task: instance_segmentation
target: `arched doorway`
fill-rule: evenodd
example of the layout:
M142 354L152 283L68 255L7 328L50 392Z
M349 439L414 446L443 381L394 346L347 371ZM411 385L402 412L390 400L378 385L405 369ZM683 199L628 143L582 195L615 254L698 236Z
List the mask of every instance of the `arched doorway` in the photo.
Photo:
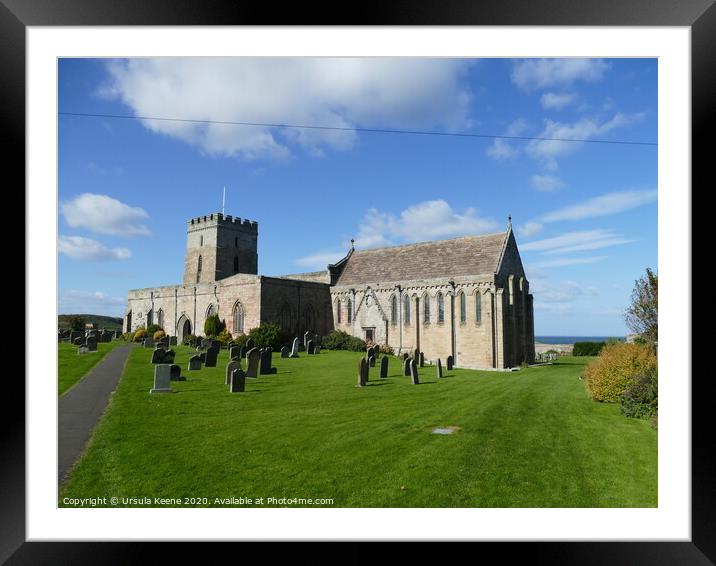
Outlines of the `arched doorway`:
M190 320L184 315L182 315L177 324L177 341L180 345L182 343L185 337L192 334L192 326Z

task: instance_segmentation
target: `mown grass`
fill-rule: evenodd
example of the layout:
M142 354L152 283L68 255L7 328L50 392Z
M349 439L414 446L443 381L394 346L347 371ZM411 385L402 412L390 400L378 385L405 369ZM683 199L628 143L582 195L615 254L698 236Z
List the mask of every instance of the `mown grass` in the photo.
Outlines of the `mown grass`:
M65 342L58 343L58 395L60 397L79 381L110 351L120 344L125 344L119 340L105 343L98 343L98 348L97 352L89 352L81 355L77 355L78 347Z
M421 369L421 385L414 386L402 374L398 358L391 358L388 379L378 379L378 367L371 369L369 386L356 388L358 353L322 351L318 356L273 360L279 373L248 381L245 394L230 394L223 380L228 353L221 351L218 367L186 372L190 348L177 347L177 360L188 380L171 384L176 394L148 394L153 382L151 351L139 348L131 353L124 374L106 414L60 496L60 506L64 497L206 497L211 507L219 497L332 498L336 507L657 507L657 433L646 422L620 417L618 406L591 402L579 377L587 358L561 358L558 363L511 373L452 370L439 382L432 367ZM430 434L434 427L458 426L460 430L449 436Z

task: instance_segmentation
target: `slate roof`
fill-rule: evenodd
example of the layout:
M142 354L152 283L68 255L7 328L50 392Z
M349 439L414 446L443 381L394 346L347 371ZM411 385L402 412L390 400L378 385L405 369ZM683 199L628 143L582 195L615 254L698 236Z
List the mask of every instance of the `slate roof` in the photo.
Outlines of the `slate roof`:
M466 237L360 251L356 250L346 258L346 264L335 284L340 286L387 282L479 275L495 273L498 267L508 232Z

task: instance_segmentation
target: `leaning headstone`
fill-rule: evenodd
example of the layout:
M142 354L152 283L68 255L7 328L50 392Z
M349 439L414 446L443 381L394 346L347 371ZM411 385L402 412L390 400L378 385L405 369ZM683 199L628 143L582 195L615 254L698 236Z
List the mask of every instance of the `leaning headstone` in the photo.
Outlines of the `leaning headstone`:
M181 375L181 367L176 364L170 364L170 381L184 381L187 379Z
M438 358L436 364L436 374L438 379L443 377L443 373L442 364L440 358Z
M424 354L425 353L421 352L419 354L419 367L424 367Z
M252 348L247 354L247 366L246 377L251 378L256 378L258 375L258 369L260 358L260 354L258 349Z
M272 348L268 347L260 350L260 360L259 375L268 375L274 373L272 366Z
M154 386L150 391L150 393L169 393L173 392L170 385L171 377L171 365L155 365L154 378Z
M375 367L375 355L371 355L369 358L368 362L370 367Z
M205 355L205 363L204 361L206 367L216 367L218 354L219 351L218 348L211 347L206 350Z
M447 358L447 370L450 371L453 369L453 356L451 355L450 354Z
M152 352L151 363L153 364L159 364L164 363L164 350L158 347Z
M411 380L412 384L419 384L418 371L418 366L416 361L413 357L410 362L410 372Z
M293 343L292 350L290 356L290 358L298 358L299 356L298 352L299 350L299 341L298 337L295 337Z
M226 371L225 384L230 386L231 382L232 373L237 369L241 369L241 365L240 360L233 359L229 362L226 367Z
M288 358L290 354L290 351L288 347L287 346L283 346L281 349L281 358Z
M201 368L202 364L200 355L196 354L198 355L191 356L189 359L188 366L188 371L194 371L201 370Z
M241 354L240 347L236 346L232 346L229 350L229 355L230 359L239 359L242 357Z
M380 377L383 378L387 377L388 365L388 356L384 356L381 360L380 365Z
M405 358L403 364L404 376L410 376L410 358Z
M246 375L241 368L237 368L231 373L230 384L230 390L232 393L245 391L245 383Z
M307 354L312 355L315 353L314 344L312 340L308 340L306 344L306 350Z
M357 387L362 387L366 385L368 381L368 366L365 358L361 357L358 364L358 378Z

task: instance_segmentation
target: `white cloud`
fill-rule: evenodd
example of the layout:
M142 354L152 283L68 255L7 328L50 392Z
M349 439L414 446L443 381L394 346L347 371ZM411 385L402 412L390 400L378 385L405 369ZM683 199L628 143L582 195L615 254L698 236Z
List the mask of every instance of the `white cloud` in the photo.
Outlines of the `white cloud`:
M115 60L107 65L110 80L100 91L103 96L122 101L138 116L172 117L197 120L309 125L340 127L434 128L456 132L470 126L468 114L472 95L465 79L465 71L472 62L458 59L400 58L170 58ZM344 150L353 146L357 138L356 132L165 121L143 120L144 127L182 140L212 155L237 156L249 159L263 157L282 159L290 155L289 145L296 144L315 154L321 154L324 149Z
M582 220L582 219L616 214L648 204L657 200L657 190L653 189L614 192L605 194L574 205L570 205L547 214L540 218L542 222L552 222L566 220Z
M95 291L67 290L60 292L59 298L59 312L69 314L93 314L111 316L123 316L127 298L110 296L100 291Z
M559 94L550 92L542 95L540 101L543 108L550 109L561 110L576 100L576 95L568 93Z
M571 252L601 249L607 247L629 243L634 241L623 237L612 230L597 229L595 230L570 232L554 237L526 243L521 245L521 250L526 251L536 251L545 254L567 253Z
M511 77L513 82L521 89L529 91L557 86L568 86L578 81L593 82L600 80L609 67L605 61L598 59L560 58L562 59L527 59L514 62Z
M516 228L519 235L528 238L538 233L543 229L543 225L538 222L530 221L525 224Z
M600 123L592 119L584 118L574 123L561 123L546 119L544 130L536 137L549 139L531 140L527 143L525 151L533 158L543 160L549 163L560 157L573 153L583 146L584 142L560 140L590 140L602 137L613 130L627 126L643 118L643 114L631 114L617 113L610 119Z
M607 256L594 256L596 257L572 258L563 258L533 263L530 266L542 269L576 265L592 264L603 260L607 258Z
M120 236L141 236L150 234L150 229L143 223L150 217L146 211L138 207L132 207L106 195L84 193L71 200L60 204L60 210L68 225L73 228L83 228L96 233Z
M295 264L312 270L325 270L329 264L334 264L345 256L348 250L347 249L342 251L330 251L320 252L304 257L298 259L294 261Z
M546 175L533 175L531 178L531 184L536 190L544 192L552 192L564 187L563 181L556 176L544 174Z
M356 245L365 248L391 245L397 242L405 243L479 234L496 229L498 225L494 220L478 217L476 209L468 208L462 213L455 211L445 200L434 200L415 204L402 211L399 216L379 211L373 208L368 210L365 214L356 239Z
M520 149L515 147L507 140L499 138L495 138L492 144L487 148L487 155L498 160L506 160L515 157L520 153ZM503 135L512 137L519 136L526 131L529 127L528 123L524 119L520 118L511 123L507 128Z
M87 238L76 236L60 236L58 246L59 253L64 254L74 259L82 261L102 261L123 260L131 257L131 253L129 249L125 248L107 248L97 241Z

